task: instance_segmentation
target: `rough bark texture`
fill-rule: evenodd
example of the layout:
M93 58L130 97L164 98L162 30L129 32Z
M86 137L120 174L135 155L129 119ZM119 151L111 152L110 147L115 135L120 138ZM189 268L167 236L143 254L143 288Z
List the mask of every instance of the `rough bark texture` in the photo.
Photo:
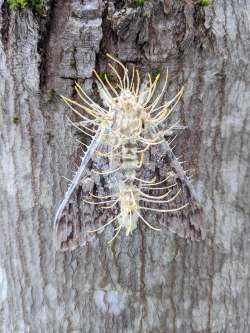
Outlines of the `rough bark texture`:
M36 15L28 10L10 12L6 3L0 0L1 13L0 66L0 232L0 331L4 333L15 332L150 332L155 333L250 332L250 216L249 173L250 101L249 97L250 79L249 65L250 51L250 2L246 0L230 1L218 0L208 7L203 8L188 1L145 1L144 7L136 6L133 1L69 0L62 1L48 0L42 14ZM65 108L58 98L58 94L72 95L74 79L81 80L91 94L93 68L106 71L106 51L115 54L127 64L134 63L145 72L169 69L172 78L169 89L171 94L184 82L186 90L179 113L183 122L188 128L177 141L177 154L183 154L189 168L194 168L194 185L204 209L205 222L208 232L206 240L199 243L188 242L166 232L156 233L141 227L128 239L122 237L109 249L105 243L113 231L108 230L98 236L96 241L71 253L54 253L52 227L53 218L67 185L60 176L70 176L79 155L72 130L65 120Z

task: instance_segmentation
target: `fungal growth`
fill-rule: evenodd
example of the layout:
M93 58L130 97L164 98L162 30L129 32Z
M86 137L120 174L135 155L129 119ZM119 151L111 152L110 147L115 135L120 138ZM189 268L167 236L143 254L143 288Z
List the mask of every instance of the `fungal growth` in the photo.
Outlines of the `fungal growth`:
M183 93L183 86L171 100L162 102L167 86L168 76L167 72L160 94L155 91L160 78L160 73L153 80L149 74L146 83L141 82L139 71L133 67L131 75L125 66L118 60L108 54L113 63L109 65L115 79L111 81L105 73L103 79L94 70L103 100L103 105L99 105L91 99L77 83L75 87L79 101L62 96L63 102L80 118L78 123L68 120L85 135L90 138L90 145L82 143L85 148L85 152L80 166L71 183L63 201L59 208L55 218L55 233L58 249L72 249L79 245L84 234L92 234L103 230L109 226L114 225L114 236L109 240L109 244L116 239L123 229L128 237L137 227L141 222L154 231L161 231L161 226L152 224L144 214L148 211L157 214L166 214L164 226L184 237L197 240L203 238L204 234L201 226L200 209L194 197L189 179L186 173L172 151L171 144L177 132L183 128L179 122L169 125L169 119ZM108 209L115 215L97 228L84 228L84 222L79 222L79 216L68 217L70 200L77 187L87 179L95 180L95 177L104 178L107 184L104 194L91 191L82 197L83 205L98 206L104 210ZM149 175L148 166L152 150L157 150L166 155L168 165L168 169L163 177L153 174L148 177L143 175ZM91 160L92 167L88 166Z

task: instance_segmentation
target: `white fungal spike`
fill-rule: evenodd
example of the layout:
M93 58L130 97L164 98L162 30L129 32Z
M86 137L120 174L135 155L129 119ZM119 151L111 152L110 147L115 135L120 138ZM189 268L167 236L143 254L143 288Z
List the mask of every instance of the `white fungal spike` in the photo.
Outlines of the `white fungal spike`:
M141 168L145 168L144 155L152 146L156 146L166 142L164 135L171 136L184 127L177 122L166 129L166 120L174 110L184 91L183 86L171 101L165 101L161 107L159 105L167 87L168 71L163 86L162 91L154 98L160 74L153 80L149 73L146 85L142 89L139 71L133 67L131 78L129 78L128 69L118 60L109 54L107 55L116 65L108 64L116 80L116 84L105 75L105 83L95 70L94 72L101 86L104 106L101 106L92 100L77 83L75 88L81 103L62 96L63 102L82 120L78 123L69 122L85 135L92 138L92 143L88 146L82 143L87 149L78 172L74 178L65 198L56 215L55 228L57 229L68 199L85 173L84 169L90 159L96 157L98 161L102 159L108 159L108 169L92 169L93 174L104 176L111 175L113 183L113 192L103 196L90 193L89 197L83 199L84 204L103 205L103 209L111 209L119 206L119 214L99 228L88 230L89 233L98 232L113 223L118 223L114 237L108 242L110 243L117 238L124 227L128 237L136 228L140 220L151 229L159 231L160 229L153 226L142 216L140 210L146 210L171 213L176 212L187 207L188 203L177 207L169 206L182 193L170 172L162 181L155 178L151 180L139 179L138 174ZM151 206L156 204L161 205L168 204L169 209L161 209ZM144 190L161 192L157 195L145 193ZM146 203L151 205L150 207L142 206L141 203ZM121 77L119 73L120 69L123 73ZM169 144L176 138L174 137ZM103 163L96 164L103 165Z

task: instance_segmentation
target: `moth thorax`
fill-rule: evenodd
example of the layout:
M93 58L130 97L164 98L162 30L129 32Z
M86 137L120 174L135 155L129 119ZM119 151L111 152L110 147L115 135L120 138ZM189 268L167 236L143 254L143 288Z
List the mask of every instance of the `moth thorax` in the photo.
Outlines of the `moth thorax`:
M135 106L128 101L129 102L123 103L123 104L121 108L116 112L116 127L119 129L120 133L128 137L135 136L141 131L141 108Z
M134 137L139 135L141 129L140 128L140 124L139 119L136 119L136 117L132 117L130 116L128 117L124 117L123 120L122 125L121 123L120 130L121 134L125 135L125 136L129 137L133 136Z

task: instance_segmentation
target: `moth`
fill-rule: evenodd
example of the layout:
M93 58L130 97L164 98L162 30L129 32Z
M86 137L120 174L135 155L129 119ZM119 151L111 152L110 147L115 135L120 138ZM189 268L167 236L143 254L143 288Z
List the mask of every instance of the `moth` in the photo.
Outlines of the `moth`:
M74 100L61 96L66 105L79 119L78 123L68 120L91 141L88 146L82 141L85 151L81 159L81 163L71 182L63 200L59 207L55 217L54 230L57 250L71 250L88 243L93 235L113 225L115 233L108 243L111 244L124 229L126 236L130 235L136 230L138 223L142 223L154 231L160 231L162 226L171 231L187 239L196 240L204 239L205 233L202 223L202 211L196 199L190 180L181 163L173 152L171 144L177 133L184 128L179 123L169 124L170 116L183 94L183 86L173 98L161 104L167 87L168 77L168 71L161 92L157 92L160 74L153 79L149 73L146 81L142 82L139 71L133 67L132 73L117 59L108 54L113 63L108 64L113 74L112 82L106 74L103 79L94 71L102 100L102 104L97 103L87 95L80 85L76 83L75 87L79 100ZM92 217L93 207L110 211L112 215L109 219L99 226L94 228L95 222ZM146 216L150 213L160 214L161 225L153 225ZM155 162L151 160L152 154L158 154L161 166L157 173L153 166ZM95 185L104 183L105 185L100 191ZM84 214L81 213L84 205ZM165 175L161 175L163 169Z

